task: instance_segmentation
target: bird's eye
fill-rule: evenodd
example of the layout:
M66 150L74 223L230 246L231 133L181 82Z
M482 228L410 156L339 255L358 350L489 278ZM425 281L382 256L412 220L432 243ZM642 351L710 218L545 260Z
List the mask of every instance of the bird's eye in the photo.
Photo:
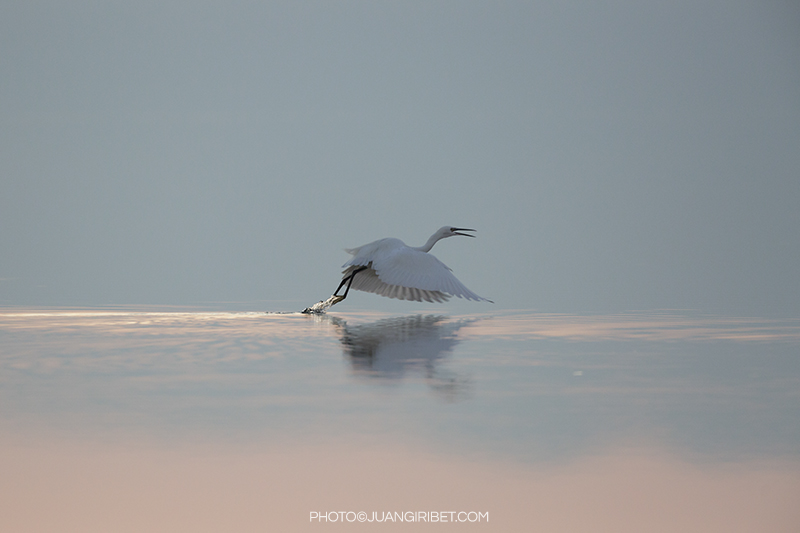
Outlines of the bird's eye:
M451 232L455 232L456 230L456 228L452 227L450 229Z

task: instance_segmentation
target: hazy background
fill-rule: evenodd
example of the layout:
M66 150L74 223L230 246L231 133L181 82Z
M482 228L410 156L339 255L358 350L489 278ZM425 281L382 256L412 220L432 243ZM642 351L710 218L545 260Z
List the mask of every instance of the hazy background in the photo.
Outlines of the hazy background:
M122 2L2 0L0 16L0 305L204 304L282 300L310 304L332 293L348 248L388 235L418 246L442 224L478 228L479 239L448 239L433 250L470 289L497 302L494 308L528 308L551 312L612 312L637 309L688 308L708 312L796 315L800 310L800 11L796 1L558 2ZM388 300L361 293L349 305L379 308ZM472 304L475 311L491 310L490 304Z

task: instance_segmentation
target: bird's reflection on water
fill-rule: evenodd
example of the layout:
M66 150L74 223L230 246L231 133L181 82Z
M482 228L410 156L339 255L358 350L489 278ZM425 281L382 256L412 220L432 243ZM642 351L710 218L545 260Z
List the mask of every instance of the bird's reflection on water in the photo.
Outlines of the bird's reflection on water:
M337 328L345 355L349 361L354 375L360 378L397 381L411 374L421 375L426 383L445 400L455 401L468 397L471 383L468 376L444 368L444 363L459 342L455 332L476 319L453 321L442 315L411 315L403 317L388 318L365 324L349 325L343 319L331 317L331 321Z

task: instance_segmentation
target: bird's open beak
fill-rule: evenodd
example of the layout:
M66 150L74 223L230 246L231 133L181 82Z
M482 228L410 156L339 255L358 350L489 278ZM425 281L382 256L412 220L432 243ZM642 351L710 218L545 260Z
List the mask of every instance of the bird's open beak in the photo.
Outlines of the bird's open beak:
M475 235L473 235L465 233L459 233L463 231L475 232L476 230L472 229L462 228L453 228L454 232L454 235L466 236L471 237L475 237Z

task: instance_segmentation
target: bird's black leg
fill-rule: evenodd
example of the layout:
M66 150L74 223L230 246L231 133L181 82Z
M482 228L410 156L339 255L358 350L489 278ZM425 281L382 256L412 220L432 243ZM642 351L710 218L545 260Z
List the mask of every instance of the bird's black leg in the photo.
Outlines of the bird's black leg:
M353 275L351 275L346 278L343 279L333 294L333 296L336 296L338 292L348 281L352 281ZM349 284L348 287L349 289Z
M328 300L320 302L303 310L301 313L306 314L322 314L333 305L345 299L348 294L354 278L356 274L369 268L368 266L362 266L352 271L348 276L343 279L333 294ZM338 296L338 292L346 283L347 285L344 295Z
M349 292L351 286L354 278L356 274L365 270L369 267L366 266L362 266L354 271L349 278L349 281L343 297L346 297Z
M347 277L342 280L340 284L332 295L336 296L339 290L347 283L347 286L345 292L342 296L342 299L346 298L352 284L354 278L356 274L368 268L367 266L363 266L353 271L353 272Z

